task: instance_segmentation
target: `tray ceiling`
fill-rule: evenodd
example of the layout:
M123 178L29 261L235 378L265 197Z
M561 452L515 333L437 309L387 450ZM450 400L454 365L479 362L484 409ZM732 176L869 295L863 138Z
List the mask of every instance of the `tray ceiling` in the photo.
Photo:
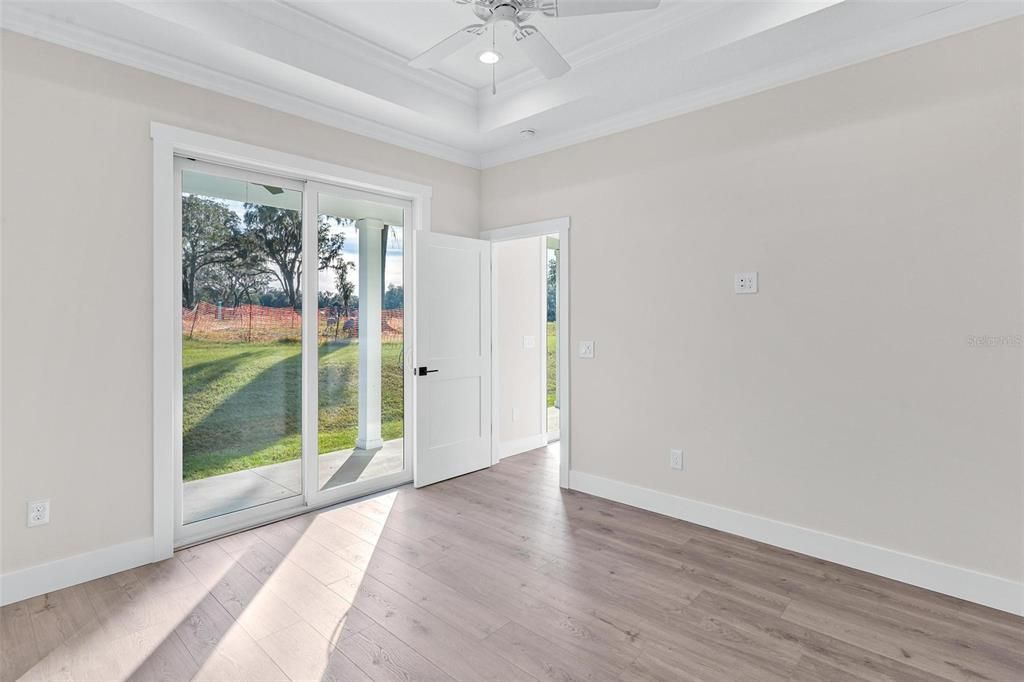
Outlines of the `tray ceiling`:
M531 18L574 68L561 78L546 81L515 48L508 26L499 26L495 42L505 58L496 67L498 94L491 95L491 69L475 58L491 42L488 35L453 55L434 71L409 68L407 60L476 18L469 7L446 0L258 0L246 2L58 2L5 0L0 7L0 25L14 30L379 139L475 167L487 167L726 101L1022 13L1024 3L1000 0L927 0L881 2L868 0L663 2L658 10L554 19L535 14ZM537 130L531 139L520 134L526 128Z

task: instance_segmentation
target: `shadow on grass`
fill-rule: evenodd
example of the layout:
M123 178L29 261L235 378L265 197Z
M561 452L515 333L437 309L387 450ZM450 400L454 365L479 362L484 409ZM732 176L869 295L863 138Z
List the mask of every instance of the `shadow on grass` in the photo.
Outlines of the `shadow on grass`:
M203 362L184 367L182 375L183 385L186 389L186 396L189 395L188 387L202 387L207 386L222 379L238 368L245 361L252 360L257 354L254 350L241 353L220 359Z
M190 480L262 465L298 459L301 453L301 355L296 344L293 352L269 364L235 390L197 423L183 433L183 466L185 479ZM352 427L356 426L356 393L350 389L358 374L358 362L329 362L330 356L348 348L350 344L322 345L318 353L320 362L321 406L332 405L343 410ZM203 362L187 368L183 374L187 397L199 401L204 389L244 368L245 363L260 361L262 352L245 350L219 359ZM292 348L283 348L280 352L287 353Z
M260 371L250 380L244 383L183 435L184 466L186 480L199 462L241 458L280 444L283 451L275 454L272 461L282 461L299 457L298 440L292 445L279 443L289 436L298 436L301 428L301 354L295 353L274 362ZM244 361L254 359L255 353L242 353L204 364L206 375L223 377L240 368ZM206 376L196 375L198 380L208 386Z

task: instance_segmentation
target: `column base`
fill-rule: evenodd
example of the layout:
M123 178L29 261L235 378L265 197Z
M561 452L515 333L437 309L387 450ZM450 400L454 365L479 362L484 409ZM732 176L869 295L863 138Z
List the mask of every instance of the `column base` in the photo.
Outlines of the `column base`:
M384 444L381 438L367 439L360 437L356 440L355 449L360 450L374 450L382 448Z

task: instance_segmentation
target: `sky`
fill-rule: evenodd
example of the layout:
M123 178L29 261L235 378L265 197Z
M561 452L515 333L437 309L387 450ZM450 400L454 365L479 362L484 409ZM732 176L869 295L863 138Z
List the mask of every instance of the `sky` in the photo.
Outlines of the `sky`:
M392 228L388 227L388 247L385 262L385 270L384 277L386 290L388 285L403 286L403 251L402 228ZM354 283L357 297L358 295L358 232L353 226L342 227L344 238L342 257L349 262L356 263L356 269L350 270L349 274L350 280ZM319 272L319 291L333 293L337 292L336 281L336 271L333 268Z

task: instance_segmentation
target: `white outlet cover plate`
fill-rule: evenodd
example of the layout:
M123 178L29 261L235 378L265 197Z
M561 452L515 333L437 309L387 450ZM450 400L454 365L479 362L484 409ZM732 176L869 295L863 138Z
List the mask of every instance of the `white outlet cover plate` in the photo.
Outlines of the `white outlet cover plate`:
M49 500L35 500L27 503L27 526L32 527L49 524L50 504Z
M595 341L579 341L579 357L585 359L590 359L595 357Z
M734 282L735 293L740 294L758 293L758 272L745 272L743 273L736 273Z
M683 469L683 451L680 449L670 449L670 466L672 469L681 470Z

